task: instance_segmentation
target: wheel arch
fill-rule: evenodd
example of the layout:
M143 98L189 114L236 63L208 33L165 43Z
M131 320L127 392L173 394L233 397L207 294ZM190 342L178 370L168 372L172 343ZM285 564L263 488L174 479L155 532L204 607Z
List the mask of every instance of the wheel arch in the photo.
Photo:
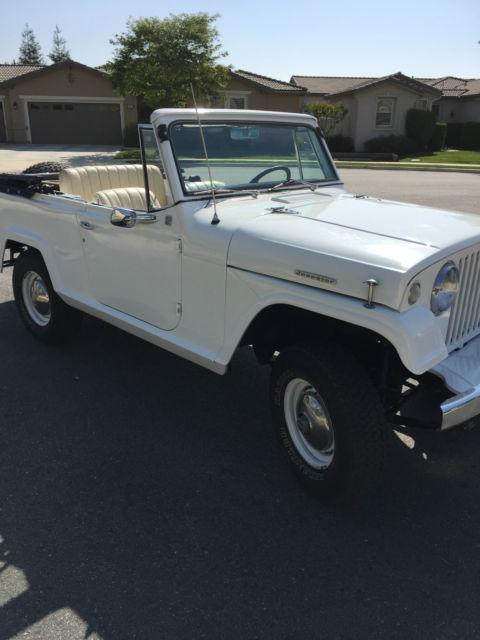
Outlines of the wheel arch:
M46 267L55 290L58 290L58 275L54 266L54 261L47 243L41 236L21 230L10 230L3 242L2 259L0 262L0 272L3 271L4 266L12 266L16 258L22 253L26 251L34 251L40 255ZM11 260L5 260L5 254L9 249L11 253Z
M368 309L363 301L337 293L257 275L235 273L230 280L232 286L227 294L227 307L224 342L216 357L218 365L227 366L238 346L260 342L257 335L273 332L274 339L278 336L277 324L281 327L282 342L286 334L285 344L302 340L307 332L310 339L313 335L316 339L334 336L337 331L355 336L369 344L380 340L389 345L407 370L415 374L422 374L444 359L448 354L441 328L428 307L419 305L402 312L380 305ZM285 334L284 313L288 319L289 327Z

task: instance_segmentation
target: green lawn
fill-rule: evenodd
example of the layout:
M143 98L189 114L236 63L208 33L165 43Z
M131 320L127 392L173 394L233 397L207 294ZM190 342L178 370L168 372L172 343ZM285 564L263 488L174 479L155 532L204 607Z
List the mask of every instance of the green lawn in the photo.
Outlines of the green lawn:
M480 164L480 151L441 151L439 152L432 152L426 155L416 155L411 157L401 158L399 162L426 163L433 164L437 163L456 164Z

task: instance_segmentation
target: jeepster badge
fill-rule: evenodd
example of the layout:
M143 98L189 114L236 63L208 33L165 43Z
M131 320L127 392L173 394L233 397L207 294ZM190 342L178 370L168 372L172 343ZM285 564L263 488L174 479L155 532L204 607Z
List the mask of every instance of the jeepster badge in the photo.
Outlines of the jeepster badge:
M339 282L335 279L324 275L303 271L297 269L294 271L295 275L303 277L307 279L318 281L326 284L335 285Z
M296 210L284 207L285 206L279 206L277 207L271 207L267 210L273 213L281 213L288 214L299 215L300 212Z

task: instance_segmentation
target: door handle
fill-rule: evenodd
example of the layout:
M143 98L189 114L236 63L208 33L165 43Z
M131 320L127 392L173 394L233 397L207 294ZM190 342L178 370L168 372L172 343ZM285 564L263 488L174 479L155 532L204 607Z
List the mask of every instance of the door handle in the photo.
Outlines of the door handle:
M80 225L83 229L92 230L94 229L94 225L86 221L82 221L81 220Z

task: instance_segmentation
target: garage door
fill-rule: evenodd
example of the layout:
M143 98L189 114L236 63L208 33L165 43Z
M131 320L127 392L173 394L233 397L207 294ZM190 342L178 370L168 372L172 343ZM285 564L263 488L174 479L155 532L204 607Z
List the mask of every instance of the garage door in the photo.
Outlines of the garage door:
M6 142L6 134L5 123L3 105L3 103L4 102L0 101L0 143L2 142Z
M32 143L43 144L101 144L118 145L122 144L120 105L113 103L35 102L28 102Z

